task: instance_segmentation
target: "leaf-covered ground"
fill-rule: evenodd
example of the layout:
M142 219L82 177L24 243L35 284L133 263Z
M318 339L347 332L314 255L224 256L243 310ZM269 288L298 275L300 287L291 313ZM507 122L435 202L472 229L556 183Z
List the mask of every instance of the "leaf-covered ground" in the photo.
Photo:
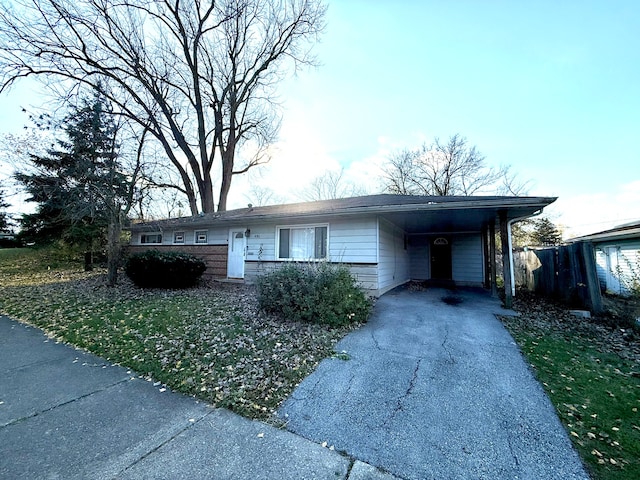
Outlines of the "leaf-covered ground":
M250 285L220 284L188 290L145 290L137 288L125 279L115 288L105 287L102 273L85 273L68 265L42 269L30 257L0 252L0 312L43 329L53 338L75 345L136 371L142 376L161 383L172 389L196 396L218 406L224 406L250 418L269 419L278 406L304 377L310 373L322 359L332 354L335 343L354 327L334 328L283 320L258 312L254 290Z
M640 479L640 347L640 336L632 328L613 328L603 323L607 319L580 319L570 315L566 309L538 297L522 292L517 296L514 307L520 313L520 317L500 317L511 332L555 406L570 437L595 479Z

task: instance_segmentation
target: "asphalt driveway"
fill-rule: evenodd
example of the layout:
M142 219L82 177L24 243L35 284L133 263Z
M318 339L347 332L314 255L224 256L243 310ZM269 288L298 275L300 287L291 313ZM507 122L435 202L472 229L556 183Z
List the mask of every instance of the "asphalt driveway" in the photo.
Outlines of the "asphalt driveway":
M340 342L336 349L347 353L322 362L315 372L303 381L279 411L289 430L318 443L322 443L406 479L588 479L583 466L546 395L529 370L512 338L496 318L495 313L507 313L496 300L482 292L459 291L454 294L442 288L410 293L406 289L391 292L380 298L369 323Z

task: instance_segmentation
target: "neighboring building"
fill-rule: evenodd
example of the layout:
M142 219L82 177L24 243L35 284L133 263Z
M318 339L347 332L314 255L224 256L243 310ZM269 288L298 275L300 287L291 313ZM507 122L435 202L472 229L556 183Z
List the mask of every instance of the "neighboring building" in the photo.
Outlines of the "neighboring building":
M549 197L442 197L387 195L373 195L341 199L262 207L252 207L211 214L134 224L131 228L131 251L151 248L189 251L206 259L209 277L253 280L261 273L291 261L327 261L346 264L362 286L377 296L410 280L423 280L453 285L490 287L492 258L496 258L488 234L501 224L506 236L509 222L536 214L556 199Z
M602 290L610 293L627 296L640 287L640 221L635 221L609 230L571 239L569 242L584 241L590 241L594 246L596 254L596 259L599 282Z

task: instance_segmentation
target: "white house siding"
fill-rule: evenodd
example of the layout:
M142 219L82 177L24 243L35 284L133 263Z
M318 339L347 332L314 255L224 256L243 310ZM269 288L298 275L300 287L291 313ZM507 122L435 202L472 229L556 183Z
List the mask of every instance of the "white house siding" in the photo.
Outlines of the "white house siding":
M267 225L251 226L249 238L247 238L247 253L245 265L245 276L247 271L248 263L258 261L275 261L275 236L276 224L272 225Z
M408 247L404 231L388 222L380 219L378 226L379 238L378 282L378 293L381 294L389 290L410 280L409 256Z
M596 259L598 275L601 285L604 285L606 291L616 294L626 296L631 295L634 284L640 282L640 239L626 242L601 244L596 245Z
M482 286L484 279L484 269L482 239L481 234L460 235L454 236L452 240L452 278L457 285L478 286Z
M282 222L249 227L251 231L248 243L247 261L276 261L276 227L287 225L328 224L329 260L333 262L346 263L377 263L376 234L377 225L374 217L370 219L318 221L314 222Z
M219 245L228 244L228 228L209 228L203 227L201 228L181 228L162 230L162 245L183 245L181 244L174 244L174 232L184 232L184 245L194 245L195 231L207 230L207 244L214 245ZM141 244L140 239L142 234L150 234L155 232L148 231L150 232L140 232L135 235L131 242L132 245L145 245L151 248L155 244Z
M411 238L409 249L410 259L410 276L412 280L428 280L430 277L430 263L429 238L421 236L419 237Z
M339 219L326 221L308 222L281 222L249 227L251 231L247 243L247 255L245 265L245 280L254 281L256 277L275 268L283 263L276 261L276 227L287 225L328 224L329 256L329 261L346 264L363 289L376 291L378 287L377 262L377 222L375 218L368 219L344 220Z
M596 247L595 251L596 259L596 267L599 283L602 290L607 290L607 273L608 269L607 262L607 255L602 247Z
M329 256L331 261L346 263L377 263L377 223L375 217L370 218L343 220L334 220L329 223Z

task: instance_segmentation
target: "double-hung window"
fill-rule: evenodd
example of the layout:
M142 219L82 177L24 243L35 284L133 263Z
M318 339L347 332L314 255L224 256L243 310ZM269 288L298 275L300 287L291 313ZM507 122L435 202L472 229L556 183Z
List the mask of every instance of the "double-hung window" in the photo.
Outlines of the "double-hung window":
M185 242L185 236L184 232L180 231L181 232L174 232L174 238L173 243L176 244L184 244Z
M327 233L328 227L325 225L306 225L304 226L294 226L278 227L277 231L278 243L278 259L299 260L318 260L327 258L328 240Z

